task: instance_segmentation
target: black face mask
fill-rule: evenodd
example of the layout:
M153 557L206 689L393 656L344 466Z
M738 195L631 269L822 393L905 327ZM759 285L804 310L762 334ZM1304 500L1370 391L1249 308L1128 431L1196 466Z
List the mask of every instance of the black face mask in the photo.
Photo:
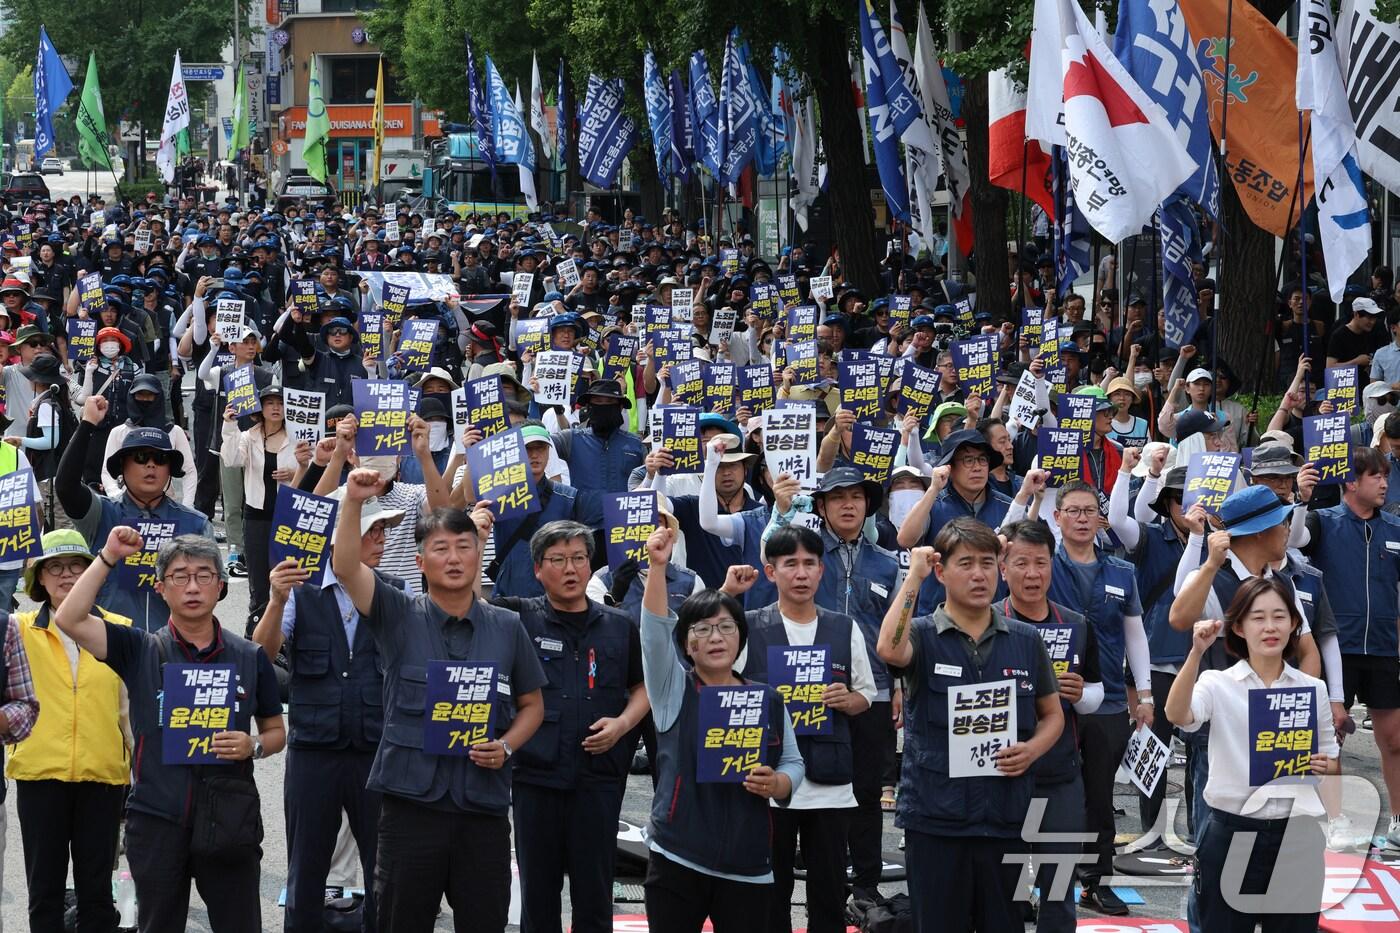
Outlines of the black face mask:
M624 417L622 407L618 405L589 405L588 410L588 422L596 433L607 435L617 430L623 423Z
M156 398L150 401L138 400L134 392L128 398L127 412L129 422L134 426L154 427L164 429L167 423L164 414L164 399L159 393Z

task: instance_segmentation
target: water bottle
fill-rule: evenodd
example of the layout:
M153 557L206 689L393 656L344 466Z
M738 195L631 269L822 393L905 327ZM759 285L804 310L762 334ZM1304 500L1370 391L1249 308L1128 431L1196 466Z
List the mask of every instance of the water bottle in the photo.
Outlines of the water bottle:
M119 924L120 929L134 929L137 924L137 907L135 887L129 871L122 871L114 891L115 905L120 915Z

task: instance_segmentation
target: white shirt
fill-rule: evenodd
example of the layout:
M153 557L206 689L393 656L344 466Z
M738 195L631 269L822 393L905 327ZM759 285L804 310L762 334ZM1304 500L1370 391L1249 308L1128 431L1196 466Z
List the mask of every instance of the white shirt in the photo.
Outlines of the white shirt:
M1248 697L1251 690L1267 687L1246 660L1241 660L1225 671L1203 671L1194 688L1191 703L1192 724L1178 727L1187 732L1196 732L1207 720L1212 724L1208 743L1209 779L1203 797L1213 808L1256 819L1283 819L1292 812L1317 817L1326 815L1313 783L1281 783L1262 790L1249 784L1249 754L1253 741L1248 722ZM1340 755L1325 683L1285 663L1281 676L1267 688L1312 687L1317 715L1317 751L1333 759Z
M805 779L792 795L786 809L818 809L851 808L857 806L852 784L830 785ZM868 703L873 703L876 696L876 687L863 635L854 621L851 628L851 652L850 690L865 697ZM782 615L782 619L789 646L809 646L813 644L817 633L817 624L815 618L810 622L798 623ZM747 661L747 644L736 660L735 669L742 671Z
M1202 612L1201 619L1223 619L1226 607L1222 607L1213 587L1208 594ZM1255 575L1242 563L1233 551L1226 551L1226 562L1237 578L1242 582L1252 579ZM1294 599L1295 607L1302 621L1299 636L1310 634L1311 630L1307 620L1308 616L1296 587L1294 587ZM1273 568L1266 565L1265 572L1261 575L1266 578L1274 575ZM1183 586L1195 576L1204 571L1197 569L1183 581ZM1187 553L1191 553L1191 549L1188 545Z

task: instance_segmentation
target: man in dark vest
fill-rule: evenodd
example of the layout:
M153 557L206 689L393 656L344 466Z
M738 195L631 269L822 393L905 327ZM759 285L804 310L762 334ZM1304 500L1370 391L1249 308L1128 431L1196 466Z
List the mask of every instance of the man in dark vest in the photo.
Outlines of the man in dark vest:
M1001 542L992 530L973 518L956 518L943 527L932 546L912 549L909 571L882 626L878 645L879 657L906 677L905 746L896 824L905 830L908 881L915 933L939 933L947 929L1020 930L1024 927L1017 898L1021 866L1015 855L1026 850L1020 839L1036 782L1030 766L1053 748L1065 724L1056 679L1040 634L1031 626L1008 618L994 602ZM954 725L949 716L949 694L956 689L1008 680L1014 681L1015 733L1009 744L992 754L997 775L952 777L950 751ZM945 600L932 615L913 618L920 587L929 573L936 573L945 589Z
M444 893L464 911L458 926L499 933L505 929L510 898L510 756L537 731L545 715L541 689L547 681L519 615L478 600L482 544L478 529L489 527L490 511L480 507L471 515L444 506L422 517L417 525L417 567L426 580L426 594L413 599L361 563L361 506L383 483L377 471L361 468L349 474L332 552L332 568L375 640L384 669L384 731L367 784L382 795L374 888L380 930L431 930ZM463 754L452 754L453 745L429 753L425 720L465 690L490 664L496 684L474 705L490 704L485 734ZM429 668L448 681L440 704L429 695Z
M545 595L529 598L497 596L492 603L519 613L548 680L544 689L545 723L516 758L512 800L522 895L521 929L527 933L561 933L561 888L568 875L573 933L609 933L612 929L613 856L624 789L636 740L635 730L650 709L643 682L639 630L623 612L597 604L585 595L594 544L593 529L576 521L556 520L541 527L529 541L531 560Z
M628 488L628 479L633 470L644 462L648 450L640 437L626 431L624 410L632 406L616 380L594 380L578 400L587 421L587 427L568 428L554 437L554 445L560 457L569 465L571 480L579 490L600 496L604 492L625 492Z
M383 681L374 640L330 568L319 586L303 587L310 574L289 557L271 571L269 604L251 637L272 660L285 647L291 676L289 753L284 777L288 870L285 930L318 933L323 927L324 893L344 812L358 849L364 877L369 883L374 876L379 794L365 788L383 724ZM374 569L382 556L386 529L404 520L402 510L383 510L373 498L361 510L362 563ZM368 890L364 907L365 931L375 930L375 894Z

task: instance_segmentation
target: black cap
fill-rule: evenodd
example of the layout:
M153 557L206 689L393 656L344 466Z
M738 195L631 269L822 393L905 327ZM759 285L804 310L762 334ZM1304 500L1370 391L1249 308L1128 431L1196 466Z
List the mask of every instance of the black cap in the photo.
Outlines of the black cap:
M623 408L631 408L631 402L623 392L619 383L611 379L594 379L579 399L585 403L591 397L617 399Z
M1187 466L1176 466L1164 473L1157 497L1150 505L1151 509L1166 518L1169 514L1168 502L1169 498L1166 493L1175 493L1176 500L1180 502L1184 492Z
M987 455L989 469L995 469L1003 464L1004 457L993 448L988 440L976 429L965 429L951 433L941 442L939 459L935 466L942 466L951 464L958 450L963 447L970 446L981 448Z
M107 459L107 471L114 476L121 476L123 461L130 452L141 449L150 449L166 453L170 459L171 477L183 477L184 456L180 451L173 448L169 435L163 429L151 427L135 427L123 438L120 448Z
M867 515L873 514L883 502L883 489L881 485L872 480L867 479L861 471L854 467L836 467L826 472L819 481L815 495L820 496L839 488L859 486L865 490L867 502Z

